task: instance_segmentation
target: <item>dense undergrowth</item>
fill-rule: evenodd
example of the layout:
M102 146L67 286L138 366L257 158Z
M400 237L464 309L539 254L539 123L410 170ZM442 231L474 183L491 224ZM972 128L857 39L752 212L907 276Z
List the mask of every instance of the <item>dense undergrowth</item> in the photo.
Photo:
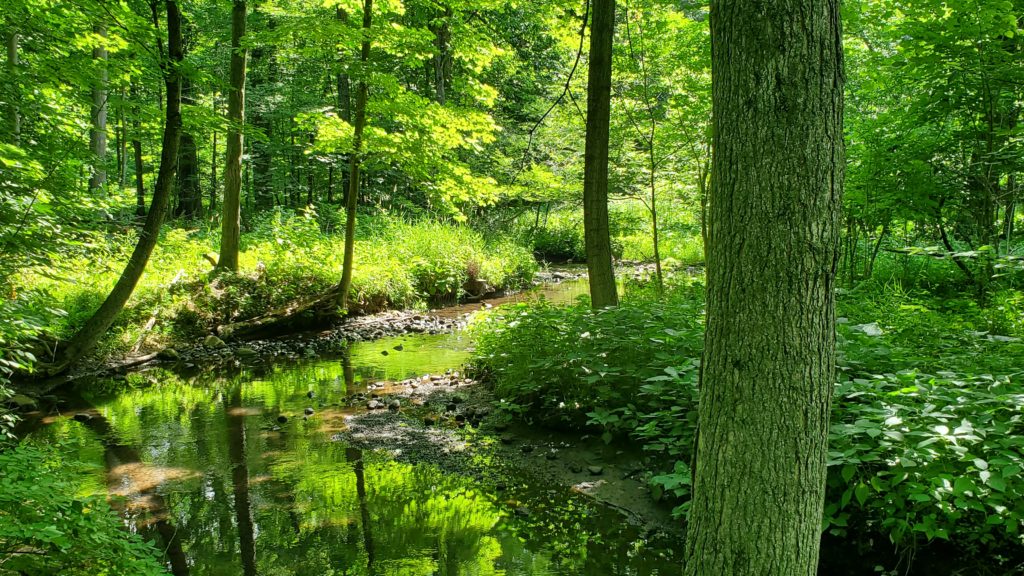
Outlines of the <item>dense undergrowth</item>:
M1024 526L1024 347L1024 294L1013 288L998 290L983 307L970 295L936 295L924 289L932 272L943 273L937 264L906 282L896 276L865 282L841 293L838 305L839 366L830 437L828 499L823 522L826 530L854 545L869 548L881 534L906 554L932 541L950 540L963 555L981 558L991 567L1022 558L1021 531ZM593 429L606 436L639 443L650 455L648 477L654 495L672 502L678 515L687 514L696 415L697 387L703 332L703 286L699 278L675 277L661 299L650 287L629 289L621 307L593 312L586 302L559 308L542 301L503 308L477 323L476 369L487 375L505 412L551 426Z
M151 346L200 337L221 324L260 315L297 299L322 293L338 283L343 257L343 234L336 233L333 220L310 209L299 215L281 209L262 214L243 237L239 274L214 276L209 258L216 257L218 230L205 226L164 228L158 247L131 301L104 342L105 353L136 347L144 335ZM464 226L427 221L410 222L379 216L362 218L357 234L356 258L351 301L353 313L370 313L390 308L416 307L486 291L518 288L530 282L537 267L530 250L510 241L486 239L482 234ZM88 319L106 295L134 243L134 228L112 230L103 243L91 245L48 266L23 273L16 283L22 293L22 310L36 310L42 329L56 338L67 338ZM151 318L157 319L151 331L143 334L144 327Z
M544 212L538 208L537 212L525 215L516 220L511 232L521 243L531 246L539 258L554 262L586 262L582 212L578 209L565 208ZM620 201L609 204L609 224L613 256L622 260L649 262L655 258L649 211L638 201ZM659 224L659 251L665 267L685 266L704 262L699 223L690 216L688 210L665 211Z
M161 552L138 535L126 531L119 516L112 511L103 493L86 496L79 496L81 466L62 457L57 448L23 444L0 452L0 574L89 576L123 574L138 576L166 574L159 560Z

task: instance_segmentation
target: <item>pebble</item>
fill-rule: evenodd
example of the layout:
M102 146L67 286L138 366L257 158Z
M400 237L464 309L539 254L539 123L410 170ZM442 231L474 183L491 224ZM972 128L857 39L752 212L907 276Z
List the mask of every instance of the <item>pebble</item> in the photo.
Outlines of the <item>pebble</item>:
M311 407L306 407L304 411L304 414L307 416L313 415L314 413L314 409Z
M595 465L587 467L588 472L592 475L597 476L603 474L603 467Z

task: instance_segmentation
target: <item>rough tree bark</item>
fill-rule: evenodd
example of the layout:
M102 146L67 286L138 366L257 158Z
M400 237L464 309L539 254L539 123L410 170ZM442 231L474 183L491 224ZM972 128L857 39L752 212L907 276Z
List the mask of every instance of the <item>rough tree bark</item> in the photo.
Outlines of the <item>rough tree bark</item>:
M363 68L359 79L356 99L353 144L353 150L350 161L350 184L346 199L346 231L342 277L338 286L340 307L347 310L354 260L354 241L356 218L356 209L360 183L360 172L362 148L362 137L366 121L366 107L368 95L367 73L366 66L369 59L371 44L369 35L372 21L372 0L364 0L363 15L363 37L361 45L360 62Z
M50 370L51 374L62 372L92 349L111 325L130 297L142 274L157 243L159 232L167 210L177 166L177 158L182 122L180 110L181 90L181 79L179 67L182 59L181 15L175 0L166 0L168 47L167 61L162 64L166 94L165 121L161 153L161 161L150 209L135 248L119 279L101 306L71 340L59 352L58 361Z
M194 135L187 131L183 130L179 150L179 163L176 181L177 204L173 213L174 218L198 218L203 216L202 192L200 185L198 147ZM187 106L195 104L192 82L189 78L182 78L182 104Z
M90 150L93 157L93 163L92 172L88 183L90 194L102 190L106 182L106 166L107 132L106 134L108 107L108 70L107 66L108 52L104 45L94 48L92 56L98 67L97 74L92 87L92 97L90 143ZM96 24L93 30L99 36L105 39L107 34L106 26L102 24Z
M684 568L687 576L812 576L817 572L826 471L826 449L835 359L834 290L844 158L842 122L843 100L843 66L839 0L766 0L755 5L741 0L713 0L711 10L714 130L710 207L707 323L699 408L699 437Z
M595 309L618 305L618 301L613 268L608 219L608 169L612 47L614 36L615 12L615 0L593 0L589 64L583 201L584 213L585 247L592 304Z
M232 50L230 68L230 79L231 87L229 92L227 146L224 176L225 185L222 207L222 228L220 253L218 263L219 268L232 271L238 271L238 258L240 231L241 205L241 161L243 146L243 132L245 107L246 49L242 47L242 40L246 31L246 0L235 0L233 4L232 17Z

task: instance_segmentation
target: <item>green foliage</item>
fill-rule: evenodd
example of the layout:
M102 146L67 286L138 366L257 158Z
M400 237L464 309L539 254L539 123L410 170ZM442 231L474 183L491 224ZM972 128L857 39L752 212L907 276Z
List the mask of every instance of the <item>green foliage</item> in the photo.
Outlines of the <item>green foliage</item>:
M76 496L76 468L64 461L51 449L44 449L28 445L21 445L0 453L0 574L48 575L57 573L83 576L129 574L140 576L166 574L158 559L160 553L154 546L126 530L121 521L101 496Z
M1018 291L996 292L989 307L980 307L972 297L939 298L923 292L902 290L899 284L867 283L840 298L838 335L840 376L833 405L825 528L846 539L866 543L882 534L904 551L935 539L952 540L966 555L1017 546L1024 523L1024 416L1020 366L1024 366L1021 317L1024 299ZM671 283L662 302L646 291L628 292L620 308L595 312L584 304L559 309L543 301L502 308L475 325L479 341L474 362L492 384L506 411L518 417L602 432L607 440L627 437L655 455L649 477L653 495L675 501L677 514L686 514L691 480L689 466L696 422L697 376L702 343L702 292L698 283Z
M14 439L12 431L18 417L7 408L7 403L13 394L9 380L14 373L28 373L37 360L30 348L36 343L44 327L48 315L59 314L59 311L38 309L32 299L23 294L8 300L0 300L0 447Z
M687 465L691 455L696 419L698 359L702 341L703 285L684 278L668 276L671 288L661 300L649 289L628 285L625 301L619 307L593 311L587 301L571 306L554 306L544 300L504 307L473 324L477 345L473 365L493 384L500 408L514 415L556 426L593 427L609 442L615 437L629 437L662 462L675 462L675 468L650 479L655 493L678 499L688 494L689 476Z
M1024 391L1014 377L985 375L972 376L947 372L934 375L912 372L860 375L847 372L838 386L830 437L828 495L824 524L836 535L847 535L855 525L860 532L880 531L896 544L904 546L937 538L952 540L966 549L996 548L1018 544L1024 521L1024 422L1020 410Z

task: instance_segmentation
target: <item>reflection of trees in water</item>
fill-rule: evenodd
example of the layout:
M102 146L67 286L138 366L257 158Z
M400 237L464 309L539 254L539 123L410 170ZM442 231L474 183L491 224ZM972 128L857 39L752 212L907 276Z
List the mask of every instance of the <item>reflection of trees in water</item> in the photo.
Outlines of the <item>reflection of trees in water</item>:
M231 467L235 515L238 528L241 562L244 576L255 576L257 572L254 529L249 494L249 475L246 455L245 416L241 409L241 386L234 386L231 391L230 402L225 406L228 435L228 449Z
M85 421L86 426L103 442L108 485L113 488L129 486L130 491L127 495L129 502L138 502L142 517L139 522L139 531L146 538L157 538L165 552L166 559L174 576L187 576L189 572L188 562L183 551L177 528L168 521L169 510L163 497L157 490L158 484L136 485L131 476L119 474L118 470L132 470L131 465L144 465L143 461L138 450L133 447L120 443L110 423L101 410L90 410L91 417ZM79 398L75 405L89 405L84 399Z
M487 494L479 491L472 479L444 473L434 467L388 461L373 453L354 451L320 431L320 419L292 416L275 431L277 414L297 415L310 402L305 393L313 389L315 400L331 402L352 390L356 373L351 363L335 361L272 369L260 380L246 372L228 381L184 383L168 375L156 386L126 391L103 405L110 419L105 429L95 433L133 446L148 464L202 473L170 481L159 488L177 531L177 563L196 576L230 574L318 574L333 573L357 576L404 574L433 574L437 576L517 574L657 573L634 569L624 547L588 546L589 532L569 517L553 533L540 513L524 522L533 535L527 541L499 525L503 513Z

